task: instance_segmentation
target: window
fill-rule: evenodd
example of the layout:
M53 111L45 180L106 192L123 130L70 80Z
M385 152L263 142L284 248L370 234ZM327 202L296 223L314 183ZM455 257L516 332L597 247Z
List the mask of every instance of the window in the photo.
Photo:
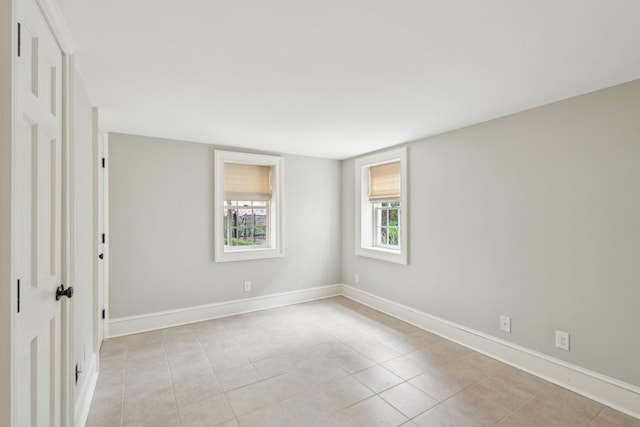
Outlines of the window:
M215 262L221 262L278 257L283 256L282 230L283 194L282 186L283 178L283 157L223 151L216 151L215 156Z
M356 254L359 255L403 264L407 264L407 203L406 190L407 184L406 147L356 159Z

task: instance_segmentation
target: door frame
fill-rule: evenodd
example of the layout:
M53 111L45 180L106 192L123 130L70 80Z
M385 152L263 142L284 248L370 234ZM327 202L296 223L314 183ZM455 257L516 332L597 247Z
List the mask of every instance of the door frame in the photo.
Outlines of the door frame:
M13 285L13 201L13 177L14 87L14 60L16 53L15 10L13 1L4 1L0 2L0 290L10 298L0 298L0 425L7 426L13 426L13 406L14 402L13 385L13 331L16 291Z
M108 249L108 240L102 241L102 234L108 235L108 174L106 166L107 158L107 135L99 129L99 109L94 106L92 118L92 131L94 159L93 176L93 196L94 254L94 294L94 323L93 327L94 349L97 355L98 366L99 370L99 353L102 342L108 338L108 268L109 264ZM102 319L102 309L106 316ZM98 258L101 253L104 259ZM104 167L102 159L105 159Z

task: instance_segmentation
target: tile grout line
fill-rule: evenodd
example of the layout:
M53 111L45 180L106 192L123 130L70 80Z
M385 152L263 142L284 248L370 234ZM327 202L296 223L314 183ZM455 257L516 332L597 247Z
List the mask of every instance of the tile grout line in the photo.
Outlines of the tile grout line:
M589 422L587 425L587 426L591 426L603 411L605 410L606 406L603 406Z
M121 427L124 425L124 417L125 397L126 393L127 373L128 366L129 350L129 346L127 341L125 341L125 367L123 375L124 375L123 383L122 388L121 409L120 424Z
M182 419L179 408L177 402L177 398L175 392L173 378L170 365L168 359L167 349L165 339L165 334L163 329L162 334L162 339L163 351L167 368L169 372L169 378L171 385L171 391L174 398L174 402L176 413L178 416L178 422L181 427L182 425Z

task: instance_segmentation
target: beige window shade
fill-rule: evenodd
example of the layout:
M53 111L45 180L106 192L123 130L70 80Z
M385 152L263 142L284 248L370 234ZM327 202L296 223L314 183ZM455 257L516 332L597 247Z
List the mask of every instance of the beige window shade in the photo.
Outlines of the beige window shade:
M272 167L268 166L250 165L231 163L224 163L224 183L225 199L230 200L271 200L271 179Z
M370 167L369 170L370 177L369 182L369 200L373 201L378 200L398 200L401 196L401 176L400 161Z

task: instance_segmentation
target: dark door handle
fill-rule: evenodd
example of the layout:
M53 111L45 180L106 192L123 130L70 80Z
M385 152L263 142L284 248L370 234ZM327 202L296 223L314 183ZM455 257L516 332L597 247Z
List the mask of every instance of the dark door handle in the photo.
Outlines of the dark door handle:
M73 287L70 287L66 289L65 290L64 285L60 285L56 290L56 299L57 301L61 299L63 295L64 296L71 298L73 297L74 291Z
M101 260L104 258L104 254L102 253L100 253L98 257L99 257L100 261Z

